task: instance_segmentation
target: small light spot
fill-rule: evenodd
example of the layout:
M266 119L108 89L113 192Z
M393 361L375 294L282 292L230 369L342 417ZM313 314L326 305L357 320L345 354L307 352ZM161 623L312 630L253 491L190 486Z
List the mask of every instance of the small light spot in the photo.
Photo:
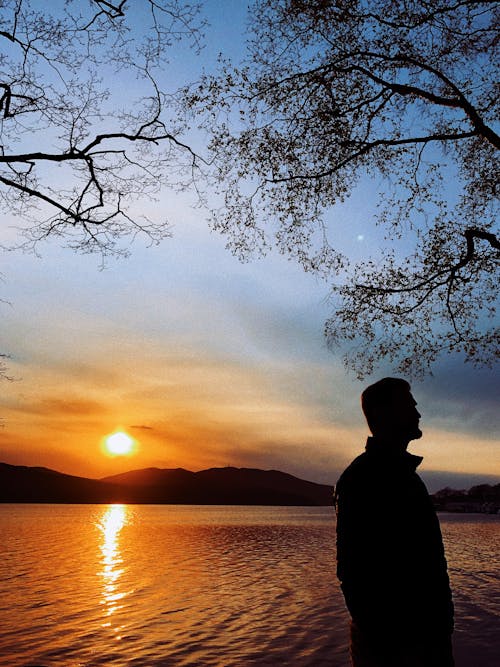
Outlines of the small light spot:
M364 240L364 235L362 234L358 234L357 236L357 240L361 242L362 241Z

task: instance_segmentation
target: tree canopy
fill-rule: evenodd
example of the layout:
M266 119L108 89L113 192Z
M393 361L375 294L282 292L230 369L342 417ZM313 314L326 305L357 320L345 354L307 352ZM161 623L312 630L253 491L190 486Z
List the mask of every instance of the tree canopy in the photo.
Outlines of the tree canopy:
M331 282L332 315L325 325L329 345L344 347L347 364L362 376L383 359L410 376L425 372L444 351L458 353L476 364L491 364L498 356L498 331L494 325L500 243L496 233L498 154L498 3L469 0L257 0L250 8L247 60L238 66L222 59L219 74L203 76L198 85L185 91L185 107L196 112L211 135L212 174L224 202L213 214L213 226L228 235L228 244L242 258L273 243L283 252ZM361 186L370 180L379 193L369 224L385 230L383 246L371 249L364 262L352 263L340 251L337 221L350 209L336 206L363 192Z
M184 40L193 48L198 48L203 25L196 4L174 0L140 0L132 4L122 0L59 0L49 3L36 0L4 0L0 6L0 208L23 223L24 244L32 246L48 235L61 236L75 249L106 254L123 252L123 238L143 233L156 242L169 234L167 222L148 219L132 209L138 197L154 197L164 185L188 183L196 155L179 137L180 126L164 116L169 98L158 82L158 75L167 68L169 49L174 43Z

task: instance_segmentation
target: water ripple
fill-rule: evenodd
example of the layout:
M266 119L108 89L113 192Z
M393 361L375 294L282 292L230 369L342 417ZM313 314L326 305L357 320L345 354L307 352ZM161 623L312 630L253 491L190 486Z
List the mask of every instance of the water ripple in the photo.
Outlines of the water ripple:
M0 557L0 665L7 667L45 666L50 667L263 667L277 664L294 667L344 667L348 666L347 633L348 619L335 577L334 514L330 508L261 508L129 506L71 506L13 505L0 507L0 526L3 538ZM498 564L496 554L500 524L497 518L442 517L442 521L457 609L457 667L495 667L500 642L495 631L499 620Z

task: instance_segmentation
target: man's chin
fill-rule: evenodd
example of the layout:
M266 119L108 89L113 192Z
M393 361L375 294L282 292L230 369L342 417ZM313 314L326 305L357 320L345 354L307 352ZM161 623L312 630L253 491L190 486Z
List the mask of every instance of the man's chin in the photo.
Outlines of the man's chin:
M422 436L422 431L417 427L412 433L410 437L411 437L411 440L416 440L421 438Z

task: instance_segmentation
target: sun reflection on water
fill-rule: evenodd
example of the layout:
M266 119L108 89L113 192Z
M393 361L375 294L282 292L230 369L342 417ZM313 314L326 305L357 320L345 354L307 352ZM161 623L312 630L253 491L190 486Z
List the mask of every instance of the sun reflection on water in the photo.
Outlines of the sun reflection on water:
M103 536L100 546L102 568L98 573L102 580L102 591L100 603L105 607L107 617L111 617L116 612L123 606L120 602L129 593L119 586L121 577L124 571L122 552L120 548L119 533L128 521L128 510L127 505L109 505L96 524ZM103 623L103 626L110 626L111 622L109 618L107 622Z

